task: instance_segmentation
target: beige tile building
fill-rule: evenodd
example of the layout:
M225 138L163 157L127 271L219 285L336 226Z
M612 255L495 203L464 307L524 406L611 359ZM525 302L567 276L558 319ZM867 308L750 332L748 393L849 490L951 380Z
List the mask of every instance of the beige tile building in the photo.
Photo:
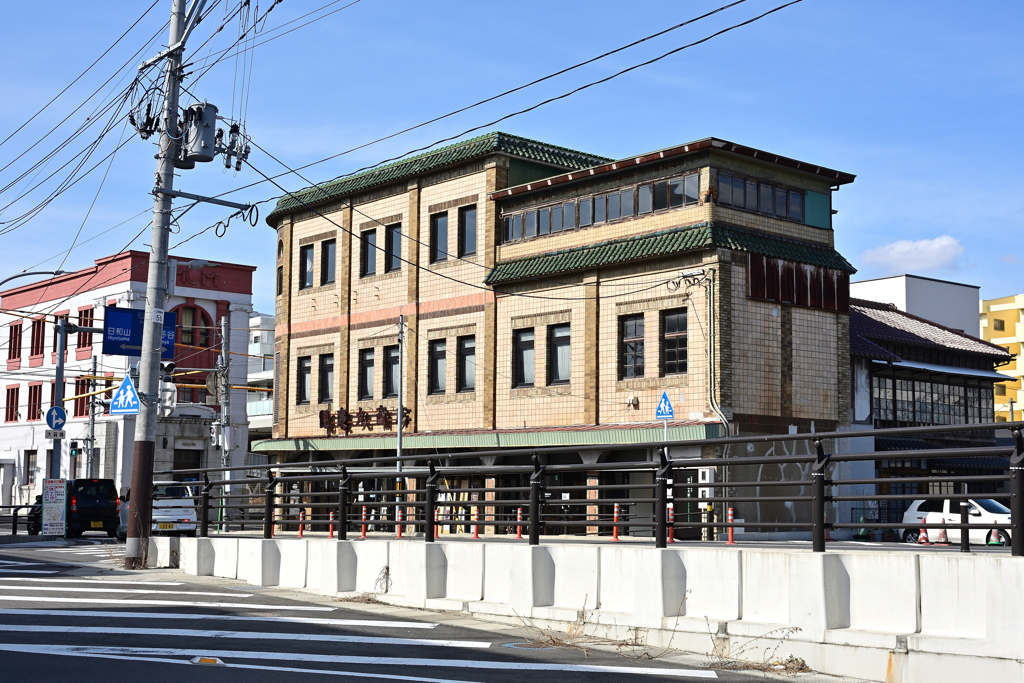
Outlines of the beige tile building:
M394 450L398 382L411 417L402 442L409 453L554 445L634 444L642 454L662 440L664 426L654 415L663 394L675 409L667 429L671 440L696 439L725 433L750 434L828 430L850 424L849 277L854 268L834 249L830 193L854 176L713 138L616 161L496 132L381 168L302 191L282 201L266 220L277 232L276 384L273 438L254 447L281 462L332 457L350 459ZM401 377L397 376L399 315L407 321Z

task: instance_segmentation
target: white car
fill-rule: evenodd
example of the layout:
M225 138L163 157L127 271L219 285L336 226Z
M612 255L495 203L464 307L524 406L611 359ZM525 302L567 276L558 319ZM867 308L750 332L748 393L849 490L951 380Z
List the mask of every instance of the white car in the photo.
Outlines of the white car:
M960 501L947 499L915 500L904 514L903 523L906 527L903 532L903 542L916 544L922 524L960 524ZM1010 524L1010 510L1002 504L990 498L968 499L969 541L973 544L985 544L995 524ZM950 544L958 544L961 539L961 529L947 528L947 534ZM1003 545L1009 545L1010 540L1009 530L997 528L996 532ZM928 528L928 540L934 543L938 536L940 528Z
M192 497L196 495L195 487L177 482L155 482L153 488L152 526L151 534L159 534L195 536L197 524L196 500ZM129 490L126 494L119 513L119 522L116 535L119 540L124 540L127 535L128 516L131 502Z

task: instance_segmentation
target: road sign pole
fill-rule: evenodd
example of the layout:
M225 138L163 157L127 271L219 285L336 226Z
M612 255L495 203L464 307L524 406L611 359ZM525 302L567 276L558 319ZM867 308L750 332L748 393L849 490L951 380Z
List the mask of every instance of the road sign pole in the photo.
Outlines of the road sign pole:
M132 494L125 551L125 569L137 569L145 566L151 527L152 491L156 425L164 306L166 293L169 227L172 204L170 194L156 191L147 285L144 328L139 381L140 398L145 398L136 424L132 474ZM163 127L160 138L156 189L172 190L174 180L174 164L179 143L173 136L178 136L178 106L185 14L185 0L173 0L168 43L171 48L166 56L163 109L160 117Z
M53 405L63 407L64 389L64 374L67 327L67 320L61 315L57 321L57 356L56 375L53 398ZM61 462L62 440L57 438L52 441L53 454L50 462L49 479L59 479L61 472ZM62 430L64 425L59 425Z

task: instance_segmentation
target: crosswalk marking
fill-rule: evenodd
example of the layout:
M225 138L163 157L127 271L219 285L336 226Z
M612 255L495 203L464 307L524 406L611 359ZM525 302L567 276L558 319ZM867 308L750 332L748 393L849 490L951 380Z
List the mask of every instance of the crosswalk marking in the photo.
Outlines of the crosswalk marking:
M26 596L17 595L13 596L0 595L0 601L13 602L56 602L64 604L98 604L132 606L139 606L143 605L160 606L253 609L260 609L282 611L335 611L334 607L308 606L298 606L275 604L238 603L220 602L207 602L172 600L127 599L123 600L108 598L82 598L60 597Z
M559 671L579 673L630 675L651 675L682 678L696 678L717 679L716 672L708 670L550 663L456 659L424 659L400 657L384 657L234 650L216 650L185 648L81 646L43 646L52 654L72 653L126 655L149 655L171 657L215 657L223 660L232 659L254 659L297 662L310 662L367 666L383 666L436 667L510 671ZM0 644L0 650L22 651L24 645ZM27 646L35 649L41 646Z
M439 625L435 623L397 620L392 621L365 619L333 619L317 617L296 617L284 616L272 617L154 612L127 612L71 610L25 609L0 609L0 615L80 617L87 618L144 619L237 621L267 623L284 623L350 627L396 628L409 629L433 629Z
M0 581L50 582L69 583L88 583L111 584L143 585L150 586L181 586L182 582L144 581L122 580L94 579L60 578L6 577L0 577ZM235 595L233 594L217 594L220 595ZM0 571L4 571L1 567Z
M486 641L469 641L434 639L424 639L301 633L205 630L158 628L133 628L130 633L134 636L148 635L181 638L212 638L258 640L280 640L413 646L427 646L457 648L486 649L492 645ZM0 631L48 633L62 633L68 630L66 626L0 624ZM125 634L124 628L116 627L102 627L76 626L74 630L75 634Z
M23 569L17 568L0 567L0 572L30 574L51 574L58 573L58 570ZM7 579L15 578L17 577L0 577L0 578Z
M41 591L50 591L66 593L108 593L141 594L189 595L194 596L230 597L244 598L253 594L194 591L156 590L149 589L99 588L52 586L32 586L0 584L0 591L22 590Z

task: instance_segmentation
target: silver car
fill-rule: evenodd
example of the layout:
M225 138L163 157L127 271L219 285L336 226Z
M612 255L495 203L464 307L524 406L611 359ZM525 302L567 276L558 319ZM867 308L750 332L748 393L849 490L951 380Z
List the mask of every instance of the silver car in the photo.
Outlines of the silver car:
M152 535L163 534L177 536L181 535L196 536L197 514L195 504L195 487L178 482L155 482L153 488L152 522L151 531ZM119 521L115 536L122 541L126 539L130 505L130 489L123 498L119 513Z

